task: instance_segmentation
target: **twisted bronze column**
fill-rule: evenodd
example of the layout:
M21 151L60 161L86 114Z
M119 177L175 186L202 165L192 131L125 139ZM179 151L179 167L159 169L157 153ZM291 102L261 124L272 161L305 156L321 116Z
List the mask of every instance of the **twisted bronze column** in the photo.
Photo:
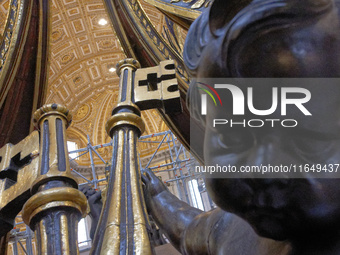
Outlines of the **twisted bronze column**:
M110 172L110 179L107 191L107 198L103 208L100 222L97 228L96 236L93 245L92 254L152 254L152 248L149 241L148 232L149 224L142 191L140 172L137 154L137 142L138 138L143 132L145 127L141 115L139 108L133 102L133 84L135 76L135 70L140 67L136 60L128 59L119 62L117 66L117 72L120 77L120 87L118 104L114 109L111 116L106 125L107 132L113 139L113 151L112 166Z
M40 130L40 159L38 177L33 184L31 189L32 197L25 204L23 208L23 221L35 231L37 242L37 246L38 254L69 255L78 254L77 233L78 221L82 214L86 212L87 203L86 198L77 188L78 186L70 171L65 131L71 120L71 116L65 107L57 104L52 104L44 106L35 112L34 117L34 121L36 125Z
M181 112L180 97L175 72L175 66L173 61L164 61L155 67L139 69L140 65L135 59L126 59L119 62L117 66L117 73L120 77L120 86L118 104L113 110L111 118L107 121L106 128L107 133L113 138L113 152L109 183L107 191L107 198L101 214L100 222L98 226L91 254L125 254L138 254L145 255L153 253L149 237L150 228L143 195L141 179L137 153L137 140L144 131L145 125L141 117L141 111L153 108L161 108L167 113Z

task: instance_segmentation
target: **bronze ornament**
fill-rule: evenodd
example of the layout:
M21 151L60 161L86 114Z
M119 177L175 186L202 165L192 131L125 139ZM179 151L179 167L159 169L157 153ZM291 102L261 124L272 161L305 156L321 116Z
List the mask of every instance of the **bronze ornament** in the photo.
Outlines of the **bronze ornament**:
M119 100L117 105L112 112L112 116L108 121L106 125L106 129L108 133L113 139L113 144L112 165L110 171L110 178L107 190L107 197L104 204L93 244L91 254L117 254L121 253L128 254L154 254L150 241L149 233L151 229L146 210L142 189L141 176L137 153L137 145L138 137L143 133L145 125L140 116L140 109L150 109L158 106L168 111L172 111L166 101L172 101L173 109L179 111L181 110L179 97L180 97L175 77L175 70L173 61L162 61L158 67L150 68L138 69L140 66L137 60L127 59L118 63L117 68L117 72L120 76ZM140 91L138 90L143 85L146 89L143 93L143 97L140 97ZM151 105L150 103L156 101L160 103Z
M23 214L22 217L25 222L30 222L33 217L38 213L43 210L57 206L67 206L71 205L76 206L82 215L85 216L87 205L87 200L84 200L84 194L79 191L79 190L72 188L58 187L60 188L53 188L39 192L25 203L23 210Z
M80 218L85 215L87 207L87 201L85 195L77 189L77 182L71 173L68 156L68 152L66 144L66 128L70 123L72 118L65 106L56 104L44 105L34 113L34 121L36 125L40 130L40 150L39 165L37 177L31 187L32 197L25 203L22 213L24 222L32 228L36 233L38 254L78 254L77 235L77 225Z
M37 157L37 153L39 150L39 135L37 131L35 131L19 143L15 145L7 144L0 149L0 155L1 159L0 166L0 220L2 227L0 233L1 236L8 231L13 228L14 219L21 210L23 205L30 196L30 189L38 174L38 166L39 160Z

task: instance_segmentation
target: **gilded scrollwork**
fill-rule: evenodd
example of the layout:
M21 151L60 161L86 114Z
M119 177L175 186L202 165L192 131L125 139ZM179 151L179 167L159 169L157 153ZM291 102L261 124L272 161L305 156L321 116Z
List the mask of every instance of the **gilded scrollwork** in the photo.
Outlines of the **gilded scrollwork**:
M1 58L0 65L0 74L1 72L4 64L7 58L11 42L12 42L13 37L16 23L18 14L18 10L19 2L18 0L12 0L10 4L10 5L7 22L6 25L2 38L0 49L0 60Z
M199 9L203 7L203 8L207 8L211 3L213 1L209 0L171 0L171 3L176 3L181 2L186 3L190 3L191 6L189 7L192 9Z
M145 0L149 3L159 9L168 16L172 16L173 17L175 16L185 20L190 21L189 23L193 22L202 12L203 11L210 6L213 1L214 0Z

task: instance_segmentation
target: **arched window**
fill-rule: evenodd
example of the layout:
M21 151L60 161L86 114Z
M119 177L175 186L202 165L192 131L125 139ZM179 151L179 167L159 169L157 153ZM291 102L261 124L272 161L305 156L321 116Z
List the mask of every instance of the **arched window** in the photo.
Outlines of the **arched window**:
M78 149L78 147L76 143L71 141L67 141L67 145L68 149L69 152L74 151ZM72 159L77 157L78 155L78 153L73 153L69 154L69 157L72 158Z

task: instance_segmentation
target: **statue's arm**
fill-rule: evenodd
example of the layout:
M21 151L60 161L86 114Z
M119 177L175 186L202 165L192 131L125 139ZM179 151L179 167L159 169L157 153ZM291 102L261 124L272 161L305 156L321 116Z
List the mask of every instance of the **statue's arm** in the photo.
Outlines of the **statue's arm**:
M177 198L177 197L170 193L166 186L148 169L142 177L145 185L144 193L148 210L155 220L160 228L164 231L171 242L176 248L184 254L208 254L208 245L209 233L212 226L215 225L217 218L212 216L217 213L211 212L206 213L198 209L192 207Z
M101 195L101 191L99 191L92 189L90 185L85 185L79 188L79 190L83 192L87 198L90 209L89 215L90 215L92 221L91 224L90 236L93 241L95 234L95 233L100 217L101 212L103 205L102 197Z
M283 255L290 254L290 244L285 242L279 242L258 236L247 222L233 214L224 211L218 208L207 213L192 207L181 201L175 196L170 193L165 185L148 169L143 177L143 181L145 185L144 194L149 213L151 214L160 228L164 231L171 242L182 254L193 255L220 254L240 254L273 255L271 254Z

